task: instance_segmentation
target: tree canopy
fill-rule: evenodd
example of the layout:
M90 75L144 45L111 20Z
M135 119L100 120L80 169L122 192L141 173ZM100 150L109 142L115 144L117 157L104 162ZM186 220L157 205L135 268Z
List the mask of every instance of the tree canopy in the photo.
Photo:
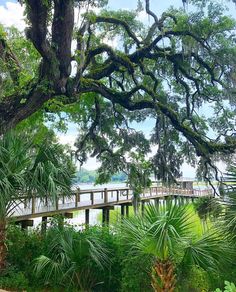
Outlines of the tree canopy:
M132 162L127 159L128 154L137 153L142 156L147 155L153 145L159 145L151 160L156 177L168 180L180 175L179 169L185 158L191 165L197 161L205 179L209 170L216 170L213 162L220 155L231 155L236 149L235 130L235 21L226 15L222 6L215 1L204 1L194 0L188 1L193 7L188 10L171 8L160 15L152 10L155 1L137 1L137 11L112 11L107 9L105 0L92 1L80 0L20 0L21 4L25 7L27 26L25 36L13 29L0 28L0 132L3 133L28 118L34 119L38 118L39 112L48 119L53 118L57 112L62 127L64 120L77 122L80 128L76 154L79 161L85 161L89 154L97 157L110 174L129 168ZM134 129L132 125L146 120L155 120L155 124L151 137ZM148 23L141 23L138 17L141 10L150 18Z

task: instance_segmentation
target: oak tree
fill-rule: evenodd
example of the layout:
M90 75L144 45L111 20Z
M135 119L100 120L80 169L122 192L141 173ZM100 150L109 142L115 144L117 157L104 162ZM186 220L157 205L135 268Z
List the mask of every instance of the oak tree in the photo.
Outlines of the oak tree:
M127 167L127 153L138 152L145 156L153 145L159 145L151 160L157 176L169 180L179 175L179 168L184 159L193 164L197 161L205 176L210 169L216 170L213 161L220 155L232 154L236 149L235 135L235 21L226 15L222 6L212 1L188 1L194 8L190 10L171 8L160 15L153 11L154 1L137 1L139 5L136 11L112 11L107 9L106 1L76 0L20 0L25 9L27 24L24 37L11 30L0 29L0 63L1 67L0 104L0 132L4 133L40 110L46 117L59 112L61 119L77 122L80 128L80 133L77 143L77 159L85 161L89 153L98 158L111 174ZM134 123L156 120L151 137L133 128ZM150 20L146 23L139 22L140 11L145 12Z

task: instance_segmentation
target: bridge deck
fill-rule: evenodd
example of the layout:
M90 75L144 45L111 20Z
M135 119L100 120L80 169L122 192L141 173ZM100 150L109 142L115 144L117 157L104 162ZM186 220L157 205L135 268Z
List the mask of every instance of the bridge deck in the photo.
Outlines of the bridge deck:
M133 194L130 188L125 187L123 188L101 189L81 190L73 191L69 196L61 198L56 202L44 202L38 198L25 199L23 203L19 203L18 207L10 217L15 219L16 221L21 220L26 220L31 218L51 216L62 213L88 209L97 209L132 203L132 198ZM212 195L211 189L203 190L182 189L176 188L169 188L153 186L141 195L141 201L148 201L154 199L161 199L170 196L195 198Z

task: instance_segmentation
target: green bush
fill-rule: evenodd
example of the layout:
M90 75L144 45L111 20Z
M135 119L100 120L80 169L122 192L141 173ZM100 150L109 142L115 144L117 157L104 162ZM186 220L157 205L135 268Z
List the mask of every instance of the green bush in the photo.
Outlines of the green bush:
M222 291L227 292L236 292L236 288L235 284L231 282L225 281L224 284L225 282L225 286L223 291L220 289L218 288L214 291L217 292L224 292Z
M28 289L29 283L28 279L25 276L23 272L16 272L12 270L6 270L2 275L1 273L0 282L0 288L7 289L17 289L17 291L20 291Z
M182 275L178 275L179 280L179 284L177 288L177 292L188 291L195 292L210 291L209 275L209 273L200 268L195 266L186 271L186 269L180 274Z

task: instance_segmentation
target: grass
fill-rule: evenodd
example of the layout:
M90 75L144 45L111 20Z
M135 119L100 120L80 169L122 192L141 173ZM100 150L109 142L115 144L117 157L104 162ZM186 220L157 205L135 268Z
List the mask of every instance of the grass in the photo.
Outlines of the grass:
M201 220L198 215L195 211L193 203L188 203L188 210L191 215L190 218L193 228L195 234L200 236L204 230L205 230L211 227L212 225L212 223L209 218L205 221ZM117 224L121 218L121 211L119 207L115 208L117 209L111 210L110 211L110 225L114 225L113 226ZM134 211L132 206L129 206L129 217L134 216ZM102 224L102 213L100 213L97 217L98 224Z

